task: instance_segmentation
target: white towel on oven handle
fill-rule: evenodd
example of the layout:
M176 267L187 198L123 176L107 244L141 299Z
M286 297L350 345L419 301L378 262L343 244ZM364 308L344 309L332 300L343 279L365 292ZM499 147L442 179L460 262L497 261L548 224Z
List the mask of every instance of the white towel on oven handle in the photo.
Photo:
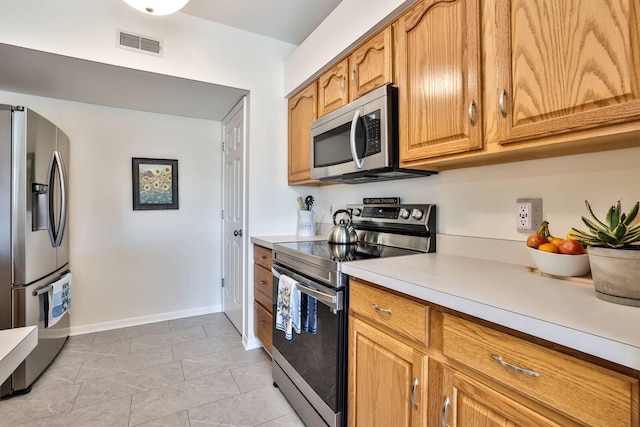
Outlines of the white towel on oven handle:
M298 281L284 274L281 274L279 280L276 307L276 316L275 325L277 330L282 330L285 334L285 338L289 340L293 339L293 330L297 333L301 333L300 322L300 292L297 288Z

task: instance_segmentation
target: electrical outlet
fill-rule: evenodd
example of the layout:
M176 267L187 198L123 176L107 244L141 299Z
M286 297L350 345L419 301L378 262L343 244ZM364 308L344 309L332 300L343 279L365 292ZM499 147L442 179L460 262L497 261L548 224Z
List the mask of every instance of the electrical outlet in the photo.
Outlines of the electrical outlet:
M542 208L542 198L528 198L526 199L517 199L516 206L516 227L518 232L529 233L537 231L543 221Z

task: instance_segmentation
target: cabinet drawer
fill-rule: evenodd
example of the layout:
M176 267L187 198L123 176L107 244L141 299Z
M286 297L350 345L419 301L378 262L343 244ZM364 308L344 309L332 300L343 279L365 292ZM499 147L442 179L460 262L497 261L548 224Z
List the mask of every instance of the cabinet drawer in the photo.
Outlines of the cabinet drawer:
M259 304L255 303L254 306L254 313L255 331L256 335L260 340L262 342L265 349L267 351L271 354L272 348L272 315L268 312Z
M254 262L268 270L271 270L272 264L272 252L270 249L262 247L263 246L254 245Z
M443 323L443 354L450 357L530 398L557 410L580 422L594 426L628 426L637 421L638 380L620 374L579 359L448 314L444 314ZM530 372L518 371L518 367Z
M273 294L273 277L271 271L264 268L256 264L254 266L254 299L265 307L268 312L272 314Z
M349 304L351 313L356 313L361 316L371 320L379 325L393 330L423 345L428 346L428 321L429 307L409 299L390 293L378 288L371 287L359 281L352 279L349 284L350 290Z

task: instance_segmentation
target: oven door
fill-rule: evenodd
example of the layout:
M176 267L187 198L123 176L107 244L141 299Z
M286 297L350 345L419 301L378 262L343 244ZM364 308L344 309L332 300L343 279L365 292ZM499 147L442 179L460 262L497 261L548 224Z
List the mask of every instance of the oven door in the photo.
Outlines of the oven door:
M273 311L274 315L273 344L274 379L303 420L308 425L321 425L314 420L318 413L327 425L334 426L342 425L342 418L346 397L346 318L343 302L344 291L330 288L279 265L274 265L272 269L274 280ZM284 332L275 328L275 322L277 310L276 304L280 274L285 274L299 282L298 288L301 293L301 301L306 299L316 307L316 317L308 322L317 327L305 331L304 326L299 334L294 331L291 340L286 339ZM310 410L304 411L311 405L317 414L309 414ZM286 374L280 381L277 375Z

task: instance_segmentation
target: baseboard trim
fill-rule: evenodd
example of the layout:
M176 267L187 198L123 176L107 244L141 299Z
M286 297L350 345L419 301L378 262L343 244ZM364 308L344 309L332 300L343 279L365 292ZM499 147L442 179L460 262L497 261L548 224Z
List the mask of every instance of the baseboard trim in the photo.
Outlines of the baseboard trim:
M208 314L217 313L222 311L222 305L216 305L214 306L208 306L185 310L155 314L151 315L129 318L83 325L71 326L68 335L72 336L134 326L158 322Z
M246 351L247 350L251 350L257 348L263 347L262 343L259 339L254 337L255 338L251 338L247 339L243 338L243 343Z

